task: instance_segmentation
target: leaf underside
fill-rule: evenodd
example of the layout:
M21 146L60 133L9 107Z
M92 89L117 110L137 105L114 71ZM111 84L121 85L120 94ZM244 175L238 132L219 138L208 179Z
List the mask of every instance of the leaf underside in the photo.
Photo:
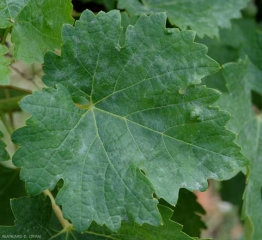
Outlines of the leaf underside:
M203 45L194 43L194 33L190 31L180 31L176 29L165 29L166 17L163 13L140 17L136 24L127 28L124 47L119 45L121 30L121 19L119 11L112 11L108 13L101 12L95 16L91 11L85 11L73 27L67 24L63 28L63 39L65 43L62 47L61 57L50 52L46 54L44 67L45 75L43 79L48 88L24 98L21 102L21 107L33 116L27 120L27 126L16 131L11 139L20 146L13 159L14 164L21 167L21 178L25 180L28 193L37 194L48 188L52 190L61 178L65 184L56 197L56 202L62 206L64 217L71 220L78 231L85 231L93 220L100 225L104 224L114 231L119 228L122 220L141 224L160 225L161 219L153 193L174 205L177 200L178 192L181 187L191 190L206 190L208 177L220 180L237 169L246 165L247 161L239 152L240 148L233 142L235 135L224 127L229 118L228 114L215 107L209 107L220 97L217 91L201 86L194 86L205 76L218 70L220 65L205 55L208 49Z

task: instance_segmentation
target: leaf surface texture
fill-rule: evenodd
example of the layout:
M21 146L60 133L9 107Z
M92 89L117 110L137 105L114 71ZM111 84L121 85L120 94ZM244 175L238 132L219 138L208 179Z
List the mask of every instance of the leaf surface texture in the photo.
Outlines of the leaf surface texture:
M72 24L73 20L71 16L72 8L71 0L59 0L55 1L51 0L37 0L39 1L31 0L1 0L0 5L0 28L12 27L11 33L12 37L11 39L14 44L14 57L17 61L21 59L28 63L39 62L43 62L44 53L48 50L53 50L60 47L62 43L61 32L62 25L66 23Z
M143 0L141 4L138 0L118 0L118 9L125 9L131 14L139 15L144 14L149 14L157 12L166 12L169 20L171 24L179 27L180 29L185 30L189 27L193 30L197 31L198 36L202 37L206 35L211 37L218 36L219 28L226 28L230 27L230 19L237 18L241 18L240 10L246 6L248 1L246 0L237 0L239 1L231 0L160 0Z
M85 231L93 220L100 225L104 224L112 230L118 230L122 220L141 224L160 225L161 219L153 193L174 205L177 201L178 192L181 187L191 190L206 190L208 177L220 180L237 169L246 165L247 161L239 152L240 148L233 142L235 135L224 127L229 118L229 114L211 106L220 97L217 91L193 84L200 83L202 77L217 71L219 67L217 63L205 55L208 49L203 45L194 43L194 33L190 31L180 31L176 29L165 29L166 17L163 13L140 17L136 24L127 28L124 47L119 45L121 30L121 20L119 11L112 11L108 13L101 12L95 16L91 11L85 11L74 27L67 25L63 27L63 44L61 57L50 52L45 55L44 82L50 87L25 98L21 101L21 107L33 116L27 120L27 126L16 131L13 135L13 141L21 146L13 158L14 164L22 167L21 178L26 181L28 193L37 194L48 188L53 189L60 178L64 180L64 185L56 197L57 204L62 205L65 218L70 219L78 231Z

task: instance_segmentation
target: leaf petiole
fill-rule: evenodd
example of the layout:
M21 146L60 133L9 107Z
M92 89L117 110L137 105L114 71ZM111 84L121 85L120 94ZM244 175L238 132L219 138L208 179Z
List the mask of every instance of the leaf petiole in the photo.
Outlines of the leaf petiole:
M3 36L1 40L1 44L4 45L5 45L5 43L7 36L11 29L11 27L7 27L9 28L6 28Z
M63 214L61 209L60 208L56 203L54 198L51 192L48 189L43 192L44 194L45 195L49 197L51 201L52 208L54 212L57 217L63 228L62 232L69 232L73 229L73 225L67 221L67 220L63 218Z

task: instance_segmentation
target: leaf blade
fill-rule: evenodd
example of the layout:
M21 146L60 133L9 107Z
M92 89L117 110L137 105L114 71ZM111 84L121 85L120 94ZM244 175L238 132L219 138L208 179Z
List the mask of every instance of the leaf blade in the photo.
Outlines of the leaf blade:
M48 188L53 189L58 180L63 178L65 183L56 198L57 203L62 205L64 216L72 221L78 231L84 231L93 220L100 225L104 224L115 232L120 226L121 220L159 225L161 218L156 206L158 201L152 196L155 191L157 196L164 198L172 204L176 204L179 188L185 187L191 190L204 190L207 186L207 178L220 179L229 172L246 164L246 160L239 152L239 147L232 142L235 136L223 127L229 118L228 114L210 106L219 98L219 92L203 87L190 86L200 82L201 78L219 69L219 65L205 55L207 50L205 46L193 43L194 35L191 31L165 30L165 14L155 14L149 17L142 16L135 25L127 28L126 45L120 48L118 42L121 31L120 13L116 11L95 15L89 11L85 11L74 28L68 25L63 28L64 44L61 57L50 53L46 55L45 74L44 82L50 87L21 100L21 107L32 115L26 126L13 134L13 141L21 146L14 156L14 164L22 167L21 176L27 183L29 193L36 194ZM79 108L79 97L87 104ZM25 144L23 140L24 135L30 136ZM164 51L171 45L170 53ZM158 56L161 48L165 54ZM39 159L34 164L31 160L35 158ZM218 172L216 163L221 167ZM205 133L206 127L211 131Z
M37 2L32 0L14 1L5 1L2 2L3 6L0 10L0 15L3 16L0 21L0 28L12 27L11 39L14 44L14 57L17 61L21 59L28 63L32 63L36 61L42 63L44 53L48 50L54 50L55 48L59 48L62 43L61 34L61 29L63 24L66 23L72 24L73 20L71 16L72 9L72 5L70 0L54 2L50 0L46 0ZM59 11L59 15L55 13ZM34 40L31 41L32 36Z

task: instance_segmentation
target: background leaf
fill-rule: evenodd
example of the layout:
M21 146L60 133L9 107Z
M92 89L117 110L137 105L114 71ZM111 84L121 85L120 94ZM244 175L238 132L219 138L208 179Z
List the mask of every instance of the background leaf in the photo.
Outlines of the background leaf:
M5 168L4 166L0 165L0 206L1 204L0 213L0 225L12 225L14 221L14 217L11 210L10 205L10 199L15 198L21 197L27 195L25 190L24 183L24 182L20 180L19 175L19 170L17 169Z
M147 224L140 226L136 224L132 225L125 223L123 223L118 233L111 233L105 230L104 231L103 235L108 236L105 239L112 239L112 237L117 240L149 240L170 239L178 240L176 239L186 240L190 240L196 239L190 237L182 232L182 226L170 220L172 213L171 209L164 206L159 205L158 207L162 217L163 221L163 225L158 227L154 227ZM87 232L87 236L90 236L90 239L99 240L104 238L90 234L92 232L97 232L101 233L101 226L99 226L92 224L90 228Z
M0 226L0 236L7 235L22 235L24 239L28 239L32 236L40 235L42 239L50 239L51 235L48 229L48 226L51 212L47 210L51 204L49 198L44 201L40 201L38 200L44 197L42 195L35 197L26 197L18 199L11 199L11 207L15 216L16 220L15 222L15 226L9 227L11 226Z
M0 232L1 236L6 235L23 235L24 238L29 238L33 236L41 236L41 239L65 239L69 240L73 239L108 240L112 239L119 240L156 240L160 239L165 240L169 239L191 240L196 239L190 237L182 232L182 226L170 220L172 214L172 210L164 206L159 205L158 207L163 220L163 225L158 227L154 227L147 224L142 225L123 223L118 233L110 232L106 227L97 225L94 222L87 231L80 233L76 232L74 229L62 230L60 232L56 232L51 229L49 225L52 208L49 198L46 198L42 195L32 197L27 197L11 200L11 205L16 219L16 223L14 227L0 226Z
M261 116L254 113L252 109L250 84L249 83L250 78L249 71L249 60L241 60L237 63L229 63L224 65L222 72L225 79L226 85L228 91L223 93L218 103L222 108L231 111L232 117L227 126L230 129L238 133L236 141L242 146L243 153L251 160L251 164L248 169L247 178L247 185L244 196L243 214L242 215L246 222L246 227L245 231L246 239L260 239L262 236L260 222L262 210L262 204L261 193L262 181L260 180L261 170L261 158L262 154L260 149L261 133L260 124L261 126ZM237 107L241 105L241 108Z
M213 58L217 60L220 64L224 64L230 62L235 62L240 58L244 59L247 55L250 59L249 70L249 83L251 86L252 90L262 94L262 65L260 60L262 56L262 34L259 27L255 21L251 18L245 18L232 21L232 25L231 29L226 29L220 30L220 39L211 39L207 37L202 40L198 39L199 41L208 46L209 50L209 55ZM224 79L219 72L213 76L207 77L204 82L207 86L216 88L226 92L225 85Z
M222 28L226 28L230 27L230 19L235 18L241 18L240 9L244 8L247 4L248 0L237 0L239 1L230 0L226 1L222 0L197 0L199 1L191 0L143 0L141 4L139 0L118 0L118 9L125 9L131 14L139 15L144 14L149 14L157 12L166 12L169 20L171 24L179 27L180 29L185 30L189 27L193 30L197 31L198 36L202 37L205 35L212 37L214 36L218 36L219 27Z
M28 63L39 62L43 63L43 55L48 50L53 50L60 47L62 43L61 32L62 25L66 23L72 24L73 20L71 16L72 8L71 0L60 0L56 1L50 0L42 0L38 1L30 0L21 0L23 1L10 0L12 1L2 0L0 4L0 28L12 27L12 41L14 44L14 57L17 61L21 59Z

